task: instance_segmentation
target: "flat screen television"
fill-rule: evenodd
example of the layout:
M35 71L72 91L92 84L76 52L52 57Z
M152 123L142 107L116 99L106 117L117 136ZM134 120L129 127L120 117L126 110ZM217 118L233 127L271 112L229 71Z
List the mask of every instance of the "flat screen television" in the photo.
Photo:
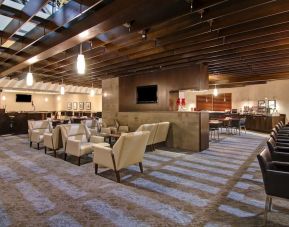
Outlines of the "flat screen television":
M138 86L137 89L137 104L157 103L158 101L157 91L158 89L157 85L149 85L147 86Z
M31 95L21 94L16 94L16 102L31 102L32 98L32 96Z

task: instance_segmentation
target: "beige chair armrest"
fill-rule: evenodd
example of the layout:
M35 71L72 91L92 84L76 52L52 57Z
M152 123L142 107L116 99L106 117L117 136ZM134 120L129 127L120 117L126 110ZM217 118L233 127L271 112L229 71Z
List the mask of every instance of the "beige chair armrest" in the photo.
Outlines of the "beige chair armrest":
M68 139L66 144L66 148L65 152L72 155L79 157L80 155L80 149L81 141L79 140L72 139Z
M129 127L127 126L119 126L118 131L122 133L128 133L129 131Z
M40 136L43 134L38 130L32 130L31 137L31 141L33 142L37 142L37 144L40 140Z
M106 147L99 145L95 144L94 146L93 144L93 151L94 149L93 156L93 162L96 164L104 166L109 168L114 169L113 161L112 160L112 149L108 147Z
M100 136L91 136L90 141L92 143L97 143L95 144L99 143L103 143L104 141L104 137Z

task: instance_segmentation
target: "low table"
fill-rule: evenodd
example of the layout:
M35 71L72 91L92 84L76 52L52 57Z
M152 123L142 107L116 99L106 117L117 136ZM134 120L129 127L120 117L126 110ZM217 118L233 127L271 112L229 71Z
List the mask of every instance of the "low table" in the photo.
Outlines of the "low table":
M113 139L118 140L121 135L122 134L114 134L104 133L100 133L96 135L101 136L105 138L107 138L109 139L109 143L112 147L112 138L115 138Z

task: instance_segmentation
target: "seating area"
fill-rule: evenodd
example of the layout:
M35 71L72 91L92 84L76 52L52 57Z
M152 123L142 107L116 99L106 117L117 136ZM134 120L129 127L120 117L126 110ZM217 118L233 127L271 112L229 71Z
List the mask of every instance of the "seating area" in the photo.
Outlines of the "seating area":
M118 124L114 127L103 127L102 120L100 119L87 119L78 124L62 124L56 125L53 130L51 121L48 120L28 121L29 127L29 132L28 134L30 146L36 142L38 151L43 144L44 148L45 154L52 150L55 158L57 157L57 152L59 151L64 154L63 158L66 162L68 156L76 157L78 166L81 166L81 157L93 154L93 161L96 167L96 174L98 165L103 165L116 171L117 181L120 182L118 171L123 168L136 163L139 163L142 173L142 159L147 146L152 147L151 151L155 150L154 146L157 144L161 144L165 145L167 138L170 122L162 122L158 123L141 125L135 132L128 132L128 126L119 126ZM112 129L116 129L117 130L112 133ZM110 139L106 142L104 141L108 138ZM110 140L113 136L114 141Z
M21 226L77 227L88 226L115 226L119 227L158 226L234 227L241 226L289 226L289 99L287 92L289 85L289 52L288 23L289 1L281 0L91 0L0 0L0 227Z

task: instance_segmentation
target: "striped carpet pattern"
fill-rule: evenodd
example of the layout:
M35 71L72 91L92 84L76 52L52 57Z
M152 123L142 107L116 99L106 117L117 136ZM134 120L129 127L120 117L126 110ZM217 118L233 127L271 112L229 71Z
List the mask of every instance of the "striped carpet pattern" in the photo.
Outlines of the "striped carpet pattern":
M122 184L116 184L113 171L101 168L99 177L94 174L93 165L88 157L87 162L79 167L69 162L44 154L44 150L29 149L26 135L0 137L0 226L51 226L55 227L88 226L210 226L262 226L265 196L261 175L256 155L264 145L264 136L257 134L248 133L240 135L226 136L218 142L211 142L209 149L200 153L193 153L171 152L164 149L146 153L144 163L144 174L140 174L138 166L132 166L121 171ZM289 202L277 199L273 201L273 211L269 216L269 226L286 226L289 222Z

